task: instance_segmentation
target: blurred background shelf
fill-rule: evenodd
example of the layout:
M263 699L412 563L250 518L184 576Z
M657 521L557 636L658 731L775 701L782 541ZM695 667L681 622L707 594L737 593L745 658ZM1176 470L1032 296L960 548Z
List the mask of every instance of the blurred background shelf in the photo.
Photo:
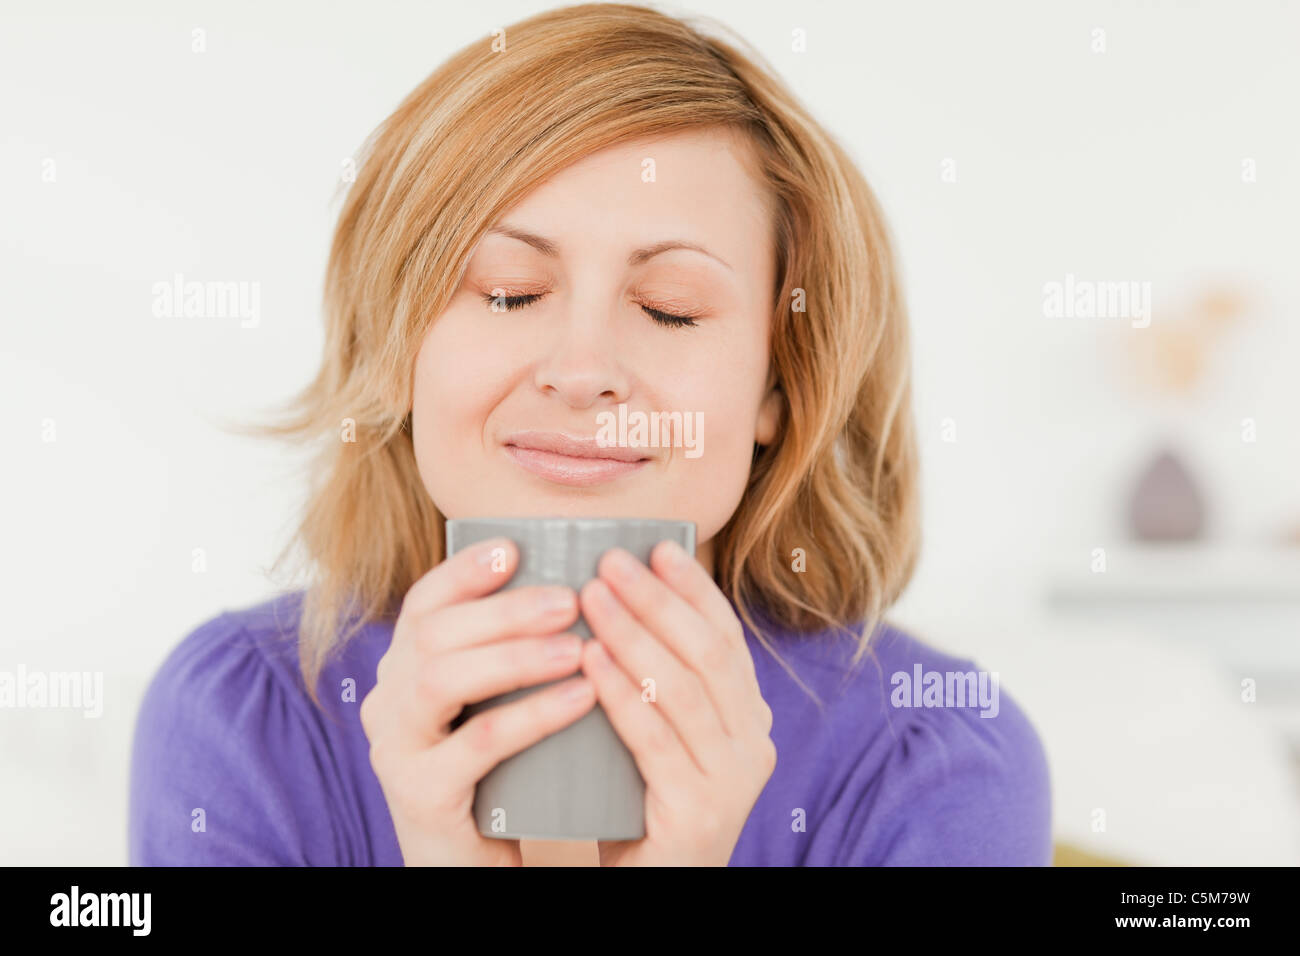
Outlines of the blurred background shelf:
M1250 755L1251 774L1268 773L1273 801L1263 815L1279 820L1281 791L1289 792L1289 823L1277 825L1294 835L1300 807L1300 548L1292 546L1132 545L1106 548L1105 572L1092 572L1090 547L1046 561L1041 587L1042 609L1053 645L1105 654L1115 692L1107 704L1123 712L1127 731L1162 741L1160 748L1134 751L1153 761L1173 745L1191 746L1179 759L1193 760L1197 745L1225 753L1224 746ZM1239 789L1214 791L1212 782L1188 779L1169 787L1169 798L1237 809L1237 836L1247 840L1247 819L1261 810L1250 773ZM1156 646L1168 649L1167 663L1155 664ZM1279 765L1269 762L1270 739L1276 740ZM1295 845L1287 861L1300 860L1300 845ZM1176 773L1176 760L1161 771L1168 775ZM1153 682L1169 684L1162 692L1153 691ZM1203 661L1206 671L1195 671L1195 661Z
M1043 582L1044 612L1058 620L1091 624L1102 630L1112 627L1136 627L1158 639L1195 649L1224 667L1238 679L1248 677L1269 685L1267 695L1261 685L1261 706L1286 709L1277 716L1290 726L1300 724L1300 547L1216 547L1171 545L1107 548L1105 572L1091 572L1088 551L1077 560L1054 561Z
M1169 545L1145 545L1106 549L1106 571L1092 572L1090 551L1081 553L1075 562L1057 561L1048 574L1045 591L1049 609L1067 609L1098 605L1231 603L1236 604L1300 606L1300 548L1290 546L1244 547Z

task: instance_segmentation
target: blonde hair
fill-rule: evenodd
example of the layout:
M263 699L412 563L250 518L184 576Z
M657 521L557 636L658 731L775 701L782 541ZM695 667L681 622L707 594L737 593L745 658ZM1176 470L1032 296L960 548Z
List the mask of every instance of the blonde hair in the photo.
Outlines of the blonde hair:
M419 85L367 139L333 239L324 284L326 335L323 361L313 381L285 406L279 423L239 428L245 433L320 443L312 465L313 486L291 546L300 543L317 572L304 596L298 631L299 663L309 695L318 708L317 684L328 659L369 621L397 616L405 591L443 557L443 519L420 482L409 425L414 359L426 331L453 295L468 257L488 228L541 182L586 155L620 141L702 127L723 127L746 136L773 200L779 249L770 355L784 403L777 441L755 450L750 478L738 509L714 539L715 581L765 647L820 704L774 650L757 622L799 633L851 627L858 643L850 668L868 651L871 635L912 574L918 549L917 458L912 420L907 317L887 228L877 201L844 149L814 121L758 55L705 31L714 21L685 21L643 6L597 3L545 11L458 51ZM786 562L797 547L813 557L800 574ZM340 440L339 428L353 428L355 440Z

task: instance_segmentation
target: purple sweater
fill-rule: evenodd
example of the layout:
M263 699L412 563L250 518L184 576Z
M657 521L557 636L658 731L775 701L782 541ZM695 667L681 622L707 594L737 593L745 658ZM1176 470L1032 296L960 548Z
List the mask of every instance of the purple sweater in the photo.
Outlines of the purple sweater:
M777 766L747 819L729 866L1050 865L1052 851L1050 782L1044 750L1028 717L987 673L984 697L948 695L933 682L977 669L973 661L947 656L893 627L882 626L869 652L845 681L853 640L834 633L772 640L783 658L824 701L825 715L746 627L762 695L773 712L772 738L778 753ZM368 625L325 669L320 686L328 719L310 703L297 666L294 626L302 592L288 592L255 607L222 613L191 632L167 657L145 693L135 730L131 766L128 840L130 865L403 865L384 795L371 767L358 709L375 682L377 662L391 641L392 623ZM341 688L346 677L355 679L355 702L342 700Z

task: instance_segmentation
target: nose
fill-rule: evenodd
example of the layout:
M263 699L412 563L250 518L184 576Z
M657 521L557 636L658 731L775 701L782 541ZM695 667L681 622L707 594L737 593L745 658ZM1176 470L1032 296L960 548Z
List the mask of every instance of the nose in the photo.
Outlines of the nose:
M563 317L555 316L559 330L547 345L548 353L538 362L534 378L536 387L544 393L553 394L575 409L586 409L595 404L626 402L630 386L630 376L620 361L618 351L618 337L614 329L614 316L593 309L580 316L575 308Z

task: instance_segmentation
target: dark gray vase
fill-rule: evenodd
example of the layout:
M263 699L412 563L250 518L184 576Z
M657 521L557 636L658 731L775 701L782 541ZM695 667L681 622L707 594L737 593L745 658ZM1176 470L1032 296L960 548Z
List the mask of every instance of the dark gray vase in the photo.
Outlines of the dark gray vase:
M1204 527L1205 509L1203 498L1186 466L1174 451L1166 449L1159 452L1142 473L1131 498L1129 508L1130 531L1137 540L1157 542L1190 541L1200 537Z

